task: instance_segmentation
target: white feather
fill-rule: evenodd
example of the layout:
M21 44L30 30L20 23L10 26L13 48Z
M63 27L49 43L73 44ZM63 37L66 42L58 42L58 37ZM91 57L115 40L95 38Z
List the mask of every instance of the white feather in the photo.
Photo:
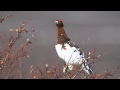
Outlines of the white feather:
M81 63L82 56L81 56L79 51L74 47L70 47L70 45L68 44L64 44L64 45L66 49L64 49L62 48L62 44L59 44L55 45L56 50L58 55L61 59L66 60L64 61L70 64L77 63Z
M80 54L80 50L79 52L78 49L75 47L70 47L70 45L68 44L64 44L65 48L65 49L62 48L62 44L59 44L55 45L55 48L58 55L61 59L65 61L68 65L75 64L82 64L81 70L82 69L88 73L89 75L89 71L87 69L89 69L89 65L88 67L87 62L84 57L84 52L81 56ZM85 61L86 69L84 65L83 63L82 65L83 60ZM64 73L65 69L65 67L63 71ZM71 69L72 71L72 66Z
M58 21L55 21L56 24L58 24Z

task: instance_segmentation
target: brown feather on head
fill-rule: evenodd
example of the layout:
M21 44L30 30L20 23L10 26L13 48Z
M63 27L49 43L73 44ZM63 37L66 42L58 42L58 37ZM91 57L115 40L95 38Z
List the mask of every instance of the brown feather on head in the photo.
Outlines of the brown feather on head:
M62 20L59 20L59 19L55 21L56 25L58 29L57 36L57 44L62 44L64 48L64 45L63 44L68 42L69 41L71 40L67 37L67 35L64 30L63 25L64 27Z

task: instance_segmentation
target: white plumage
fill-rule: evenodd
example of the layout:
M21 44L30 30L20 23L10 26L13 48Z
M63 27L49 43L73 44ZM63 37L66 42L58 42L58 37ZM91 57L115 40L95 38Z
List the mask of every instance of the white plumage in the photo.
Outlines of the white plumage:
M76 63L80 62L81 64L82 55L80 55L80 52L74 47L70 47L70 45L68 44L64 44L64 45L66 49L63 49L61 44L57 44L56 46L55 44L55 47L59 57L64 60L66 60L64 61L70 64Z

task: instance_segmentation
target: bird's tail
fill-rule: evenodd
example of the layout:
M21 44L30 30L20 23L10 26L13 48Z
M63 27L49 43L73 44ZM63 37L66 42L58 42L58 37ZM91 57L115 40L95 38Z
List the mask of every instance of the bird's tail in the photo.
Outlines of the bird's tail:
M93 71L87 63L85 62L83 65L84 68L82 69L88 74L92 74L93 72Z
M85 73L90 74L94 73L93 72L93 71L88 63L88 59L87 61L84 57L84 51L82 54L82 60L81 71L82 69Z
M87 61L85 61L82 65L82 70L86 72L88 74L92 74L93 72L93 71L89 65Z

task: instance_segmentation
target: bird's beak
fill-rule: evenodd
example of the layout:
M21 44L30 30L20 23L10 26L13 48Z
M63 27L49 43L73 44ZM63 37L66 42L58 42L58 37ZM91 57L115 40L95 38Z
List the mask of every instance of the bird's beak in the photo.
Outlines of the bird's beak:
M58 21L55 21L56 24L58 24Z

